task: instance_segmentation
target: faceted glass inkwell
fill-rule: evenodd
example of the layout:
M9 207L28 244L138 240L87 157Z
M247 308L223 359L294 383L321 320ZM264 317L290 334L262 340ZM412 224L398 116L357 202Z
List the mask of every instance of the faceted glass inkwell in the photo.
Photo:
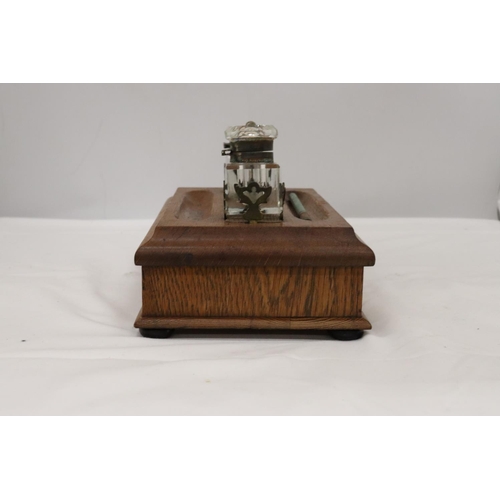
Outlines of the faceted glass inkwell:
M226 141L221 155L230 156L230 161L224 165L225 176L224 185L224 211L225 219L229 221L263 222L277 222L283 220L283 206L285 194L284 184L280 182L280 166L274 162L273 151L273 143L278 135L277 129L271 125L258 125L254 122L250 121L243 126L232 126L225 130Z

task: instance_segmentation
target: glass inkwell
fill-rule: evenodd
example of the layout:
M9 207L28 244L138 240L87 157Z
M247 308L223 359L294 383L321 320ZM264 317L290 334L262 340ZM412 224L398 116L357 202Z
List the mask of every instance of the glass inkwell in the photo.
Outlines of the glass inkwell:
M224 165L225 178L224 183L224 216L227 221L244 221L252 223L261 222L278 222L283 220L283 209L285 194L284 183L280 183L280 166L274 162L273 144L278 135L277 129L271 125L258 125L252 120L241 126L232 126L226 129L225 133L226 139L221 155L230 157L229 162Z

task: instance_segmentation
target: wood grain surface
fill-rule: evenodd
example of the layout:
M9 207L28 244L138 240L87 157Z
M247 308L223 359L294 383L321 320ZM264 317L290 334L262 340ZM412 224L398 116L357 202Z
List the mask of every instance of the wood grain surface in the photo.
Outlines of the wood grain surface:
M359 317L361 313L363 273L363 267L349 268L278 267L274 268L236 267L231 268L221 267L216 268L198 267L147 267L143 268L143 312L144 316L181 317L304 317Z

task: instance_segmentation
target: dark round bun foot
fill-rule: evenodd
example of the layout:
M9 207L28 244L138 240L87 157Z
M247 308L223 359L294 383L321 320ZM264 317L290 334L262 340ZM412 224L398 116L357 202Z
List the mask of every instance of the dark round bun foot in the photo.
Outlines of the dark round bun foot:
M361 330L330 330L330 334L334 340L346 341L357 340L362 338L364 332Z
M150 329L140 328L139 330L142 336L150 338L163 339L168 338L173 334L175 330L173 329Z

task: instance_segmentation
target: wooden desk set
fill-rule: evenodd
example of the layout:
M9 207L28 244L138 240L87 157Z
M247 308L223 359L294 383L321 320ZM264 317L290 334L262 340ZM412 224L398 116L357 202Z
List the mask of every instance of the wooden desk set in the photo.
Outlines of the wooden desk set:
M340 340L358 339L371 325L362 313L363 266L374 266L375 256L371 249L358 239L352 227L321 197L312 189L289 189L287 193L279 179L279 165L273 163L273 142L277 135L276 128L248 122L245 126L228 128L223 155L230 155L230 162L225 164L224 188L180 188L166 203L135 254L135 264L142 266L142 308L134 324L145 337L167 338L177 329L220 329L285 330L321 330Z

